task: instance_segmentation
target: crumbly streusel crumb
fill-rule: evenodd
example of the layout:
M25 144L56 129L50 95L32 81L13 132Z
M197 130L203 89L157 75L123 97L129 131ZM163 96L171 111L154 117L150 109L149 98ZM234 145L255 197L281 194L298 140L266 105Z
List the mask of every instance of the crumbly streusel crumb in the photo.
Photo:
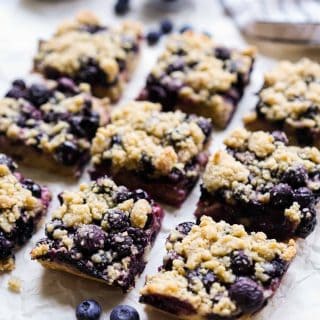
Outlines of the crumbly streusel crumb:
M252 262L256 270L254 280L263 286L270 278L267 273L267 269L260 268L266 266L275 259L282 259L288 263L293 259L296 253L296 245L292 239L286 244L268 238L262 233L247 233L242 225L230 225L223 221L217 223L208 217L203 216L199 225L192 224L186 232L186 224L182 224L169 234L166 246L168 257L173 257L172 265L165 265L157 275L147 277L146 285L141 291L142 296L153 295L176 298L190 304L201 318L213 313L222 316L231 316L237 309L236 302L230 298L228 289L237 279L231 266L230 257L233 252L244 252L246 257ZM209 272L212 278L211 289L205 288L205 282L200 279Z
M168 175L173 169L184 171L186 164L199 154L204 148L206 137L200 126L201 121L205 123L208 127L211 123L204 118L193 116L189 116L179 111L173 112L160 112L160 105L148 102L132 102L114 111L111 116L111 123L105 127L99 129L93 141L92 148L92 160L95 165L102 163L105 161L111 161L114 169L120 171L123 167L127 170L142 171L146 174L157 175ZM145 167L147 164L149 169L150 172L146 172Z
M7 285L9 290L16 293L20 293L22 290L22 283L21 279L20 279L16 277L11 277L8 281Z
M257 110L259 111L259 115L272 122L284 122L289 126L297 129L302 128L318 128L320 124L320 113L319 109L320 101L319 97L320 91L319 78L320 80L320 65L317 63L305 58L294 63L287 61L282 61L273 69L265 74L265 78L264 85L259 94L260 101L257 106Z

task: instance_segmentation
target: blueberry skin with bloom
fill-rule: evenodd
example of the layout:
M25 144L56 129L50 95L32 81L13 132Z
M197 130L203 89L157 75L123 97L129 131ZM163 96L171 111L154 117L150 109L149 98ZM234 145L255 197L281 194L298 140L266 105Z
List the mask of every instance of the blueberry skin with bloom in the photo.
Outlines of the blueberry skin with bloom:
M149 45L155 45L159 40L161 35L160 32L156 31L149 31L146 36L147 41Z
M97 301L93 300L85 300L78 305L76 309L76 314L77 320L99 320L102 312L102 309L100 305Z
M133 307L126 305L119 305L113 309L110 316L110 320L140 320L140 317L137 311Z
M171 31L173 30L173 24L169 19L165 19L160 22L160 28L163 34L167 34L172 32Z

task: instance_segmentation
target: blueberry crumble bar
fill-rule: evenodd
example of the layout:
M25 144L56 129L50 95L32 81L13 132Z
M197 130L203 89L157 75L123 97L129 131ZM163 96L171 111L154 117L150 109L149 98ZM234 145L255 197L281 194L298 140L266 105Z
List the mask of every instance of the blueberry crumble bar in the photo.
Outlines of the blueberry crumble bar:
M270 131L277 130L282 130L286 133L291 144L296 144L320 147L320 64L304 58L294 64L288 61L280 62L275 68L265 74L263 87L259 93L259 101L254 112L247 115L244 119L246 127L251 130L266 130Z
M239 129L232 132L225 140L226 150L220 150L214 153L209 160L203 176L202 191L196 212L196 216L209 215L217 221L224 220L230 223L236 223L243 224L248 230L265 232L269 237L283 240L293 237L299 237L304 238L312 232L316 223L316 214L318 210L318 205L320 185L320 151L314 147L307 147L287 146L287 138L283 132L276 131L271 134L262 131L250 132L244 129Z
M170 112L161 112L159 104L149 102L135 101L128 104L114 111L111 115L111 122L105 127L99 128L92 144L92 160L94 167L92 174L94 178L106 174L112 177L117 183L126 185L130 189L141 188L150 193L155 199L171 205L178 206L184 201L198 179L200 171L204 168L207 161L207 154L204 150L211 131L211 122L206 118L185 114L180 111Z
M56 79L62 76L66 76L79 83L83 82L88 83L92 86L93 94L99 97L108 97L113 101L118 100L121 95L124 85L129 79L133 71L139 56L139 49L142 32L140 24L130 21L123 22L118 28L110 28L102 24L97 17L90 12L85 11L78 14L75 20L66 22L60 25L52 38L46 41L40 41L38 52L34 59L34 70L43 74L46 78Z
M272 239L268 239L263 232L247 233L243 226L235 224L231 225L223 221L215 222L209 217L203 216L198 225L191 222L182 223L169 235L166 245L167 253L158 274L147 277L146 285L141 292L140 302L147 304L185 319L222 320L236 319L253 314L263 308L279 286L280 282L296 252L295 240L291 240L287 243L282 243Z
M20 173L16 171L17 165L12 160L4 154L0 153L0 272L14 269L14 251L20 246L26 243L35 230L37 225L41 218L46 212L51 199L50 193L46 187L42 187L30 179L24 178Z
M146 264L147 255L160 228L164 210L149 198L148 194L140 189L129 191L125 186L117 186L110 178L103 177L89 184L82 184L79 191L71 192L66 191L58 196L62 206L54 212L51 220L46 226L46 238L39 241L31 253L32 259L36 259L45 267L61 270L83 277L99 281L111 286L120 287L123 291L127 291L133 287L136 279L142 272Z
M5 98L0 99L0 141L1 151L9 154L26 165L48 169L53 172L71 176L79 176L90 157L90 145L98 127L106 123L108 118L107 99L99 100L90 96L90 87L86 84L77 85L69 78L61 78L56 81L40 82L28 85L22 80L14 81L11 88L7 93Z
M174 34L169 40L165 50L158 60L156 65L151 72L147 79L146 84L139 97L140 100L147 100L161 103L164 111L172 110L178 108L187 113L192 113L211 118L214 125L220 128L226 127L234 112L248 82L255 55L255 50L250 48L240 51L216 45L212 38L204 34L188 31L181 34Z

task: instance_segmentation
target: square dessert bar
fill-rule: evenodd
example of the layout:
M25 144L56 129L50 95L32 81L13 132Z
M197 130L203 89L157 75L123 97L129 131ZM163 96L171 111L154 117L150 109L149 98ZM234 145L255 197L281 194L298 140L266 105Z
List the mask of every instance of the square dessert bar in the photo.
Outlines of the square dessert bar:
M160 112L160 105L149 102L132 102L112 112L110 124L105 127L100 127L92 144L92 160L94 167L92 174L94 178L106 174L112 177L117 183L126 185L130 189L142 188L152 195L155 199L171 205L178 206L183 202L198 180L200 171L204 168L207 161L207 155L204 150L211 131L211 121L205 118L185 114L180 111L170 112Z
M286 133L291 144L296 144L320 147L320 65L305 58L295 63L287 61L280 62L275 68L265 74L264 84L259 93L259 101L254 112L246 116L244 120L246 127L251 130L265 130L269 131L278 130L282 130Z
M134 69L139 56L139 49L142 32L140 24L130 21L123 22L118 28L110 28L102 24L95 15L89 12L80 12L74 21L65 22L59 26L56 32L50 40L40 40L38 51L34 59L34 70L41 73L47 78L56 79L62 76L66 76L79 83L83 82L91 84L94 95L101 97L109 97L113 102L120 98L124 85L129 79Z
M209 160L203 176L202 190L195 216L210 215L215 221L224 220L230 223L236 223L243 224L249 231L263 231L270 237L278 239L287 239L293 237L299 237L304 238L312 232L316 223L316 214L318 210L320 183L320 151L314 147L307 147L287 146L287 139L284 133L276 131L271 134L262 131L250 132L243 129L239 129L232 132L225 140L226 149L217 150Z
M140 100L147 100L161 103L164 111L172 110L178 108L187 113L192 113L211 118L214 125L220 128L226 127L234 112L248 82L255 56L255 50L250 48L240 51L219 46L214 42L212 38L204 34L189 31L171 36L163 53L159 58L156 65L151 72L147 79L146 84L139 97Z
M291 240L287 243L282 243L272 239L268 239L264 233L247 233L243 226L235 224L231 225L223 221L215 222L209 217L202 217L199 224L188 222L178 225L174 231L170 233L166 245L167 252L163 265L158 273L152 276L147 276L146 284L141 293L140 302L147 304L185 319L212 320L232 320L253 314L263 308L279 286L280 282L296 252L295 240Z
M12 160L4 154L0 153L0 272L5 271L11 271L14 267L14 252L17 247L21 246L27 242L34 232L39 221L46 212L51 199L50 193L46 187L42 187L36 183L29 179L25 179L20 173L16 171L17 166Z
M66 191L59 195L61 206L54 213L51 220L46 226L46 238L40 240L32 251L31 256L47 268L62 270L83 277L99 281L111 286L120 287L123 291L127 291L133 287L136 279L142 272L146 264L147 255L160 228L163 215L163 210L149 198L146 192L140 189L135 190L131 192L123 186L118 186L108 178L104 177L88 184L82 184L79 191L71 192Z
M79 176L90 157L90 149L91 141L94 136L99 125L105 124L108 118L107 101L92 98L88 84L76 86L72 80L67 78L61 78L57 81L40 82L28 85L22 80L15 80L5 98L0 99L0 141L1 151L9 154L26 165L47 169L55 173L71 176Z

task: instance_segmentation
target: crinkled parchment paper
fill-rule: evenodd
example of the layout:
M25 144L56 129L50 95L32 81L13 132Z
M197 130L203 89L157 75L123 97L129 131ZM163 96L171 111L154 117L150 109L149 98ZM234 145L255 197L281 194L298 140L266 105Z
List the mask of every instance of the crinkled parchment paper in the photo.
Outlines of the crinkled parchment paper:
M151 253L148 265L133 291L126 295L97 283L79 278L65 273L44 270L39 264L30 260L29 251L36 241L43 236L43 225L28 243L16 255L16 269L10 274L0 275L0 320L23 320L27 319L42 320L70 320L75 319L74 311L77 304L84 299L91 298L97 299L103 306L104 313L102 319L107 320L111 309L119 303L127 303L136 307L140 313L142 320L168 320L169 316L153 311L145 312L143 306L138 303L139 291L144 282L145 274L154 274L163 259L165 239L170 229L180 222L193 219L193 213L199 194L198 185L180 210L174 210L167 208L162 230ZM113 0L46 0L0 0L0 94L4 93L12 79L26 75L31 68L32 58L39 38L47 38L61 20L73 16L79 9L90 8L109 24L118 22L112 11ZM291 266L278 291L265 309L254 318L258 320L311 320L320 319L320 246L317 241L320 237L320 225L306 241L299 241L298 255ZM245 41L241 37L232 22L224 15L217 1L203 0L179 0L185 4L177 11L169 13L175 23L180 25L186 22L192 23L198 31L204 30L212 32L217 41L233 46L245 46ZM218 148L226 132L241 124L241 118L247 110L253 109L256 99L254 94L262 84L262 73L275 63L276 57L297 58L307 53L286 48L270 46L261 48L265 56L260 55L256 63L251 83L231 124L225 132L214 133L211 150ZM134 98L143 84L145 78L161 49L162 44L153 48L144 47L141 62L121 102ZM77 188L77 183L70 181L62 181L61 177L50 175L29 169L21 168L25 175L49 186L54 195L54 200L49 211L49 215L58 205L56 196L59 191ZM158 0L132 0L132 9L128 17L138 19L144 22L147 28L156 27L163 11L150 9L151 3ZM21 294L10 293L7 288L7 281L13 275L23 280L23 289ZM88 180L88 176L84 174L83 181Z

